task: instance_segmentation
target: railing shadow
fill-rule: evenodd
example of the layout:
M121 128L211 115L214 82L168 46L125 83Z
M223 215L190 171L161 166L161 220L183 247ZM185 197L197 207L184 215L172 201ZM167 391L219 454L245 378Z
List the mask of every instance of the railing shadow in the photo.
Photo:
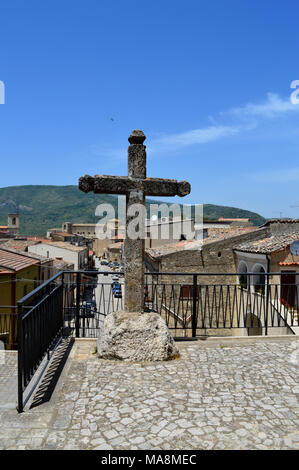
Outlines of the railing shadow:
M31 404L30 409L34 408L43 404L50 401L57 384L70 353L74 343L74 339L69 337L65 337L60 345L57 349L51 361L47 371L34 396Z

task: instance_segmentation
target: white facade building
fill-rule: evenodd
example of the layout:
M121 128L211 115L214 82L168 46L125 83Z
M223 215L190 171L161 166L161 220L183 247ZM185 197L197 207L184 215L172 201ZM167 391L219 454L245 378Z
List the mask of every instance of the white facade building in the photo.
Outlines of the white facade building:
M60 259L74 266L74 270L79 270L83 269L87 266L88 262L88 247L84 246L76 246L66 242L50 242L48 243L39 243L33 246L28 247L28 253L34 253L43 256L47 258Z

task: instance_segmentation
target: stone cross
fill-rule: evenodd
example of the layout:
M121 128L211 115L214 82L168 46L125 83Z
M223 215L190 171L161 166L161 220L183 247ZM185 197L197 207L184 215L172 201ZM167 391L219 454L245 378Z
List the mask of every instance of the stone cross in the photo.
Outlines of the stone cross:
M133 130L128 139L130 144L128 148L128 176L117 176L95 175L94 177L86 175L79 179L79 189L86 193L92 191L98 194L117 194L126 195L126 235L124 243L125 297L124 308L126 312L137 312L142 313L144 310L144 295L145 247L144 240L145 236L141 236L137 239L133 239L128 236L128 226L133 217L128 214L128 209L135 203L141 204L145 207L145 196L184 196L189 194L191 189L190 184L186 181L180 181L168 179L154 178L146 178L146 148L143 144L146 137L141 130ZM140 232L145 235L145 217L141 218L139 213L139 218L142 222L144 230L140 226Z

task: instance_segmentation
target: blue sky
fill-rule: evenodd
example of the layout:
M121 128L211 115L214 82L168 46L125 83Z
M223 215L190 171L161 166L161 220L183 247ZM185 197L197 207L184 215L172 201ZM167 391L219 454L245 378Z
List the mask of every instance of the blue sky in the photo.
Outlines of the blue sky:
M299 106L291 103L291 82L299 79L299 5L297 0L242 0L152 1L46 0L2 0L0 7L0 79L5 85L5 104L0 106L0 149L1 161L0 186L32 184L76 184L82 174L126 174L127 137L132 129L142 129L147 136L148 162L148 176L187 179L192 184L192 193L183 201L187 203L210 203L240 207L258 212L267 217L299 217L299 210L289 206L299 204Z

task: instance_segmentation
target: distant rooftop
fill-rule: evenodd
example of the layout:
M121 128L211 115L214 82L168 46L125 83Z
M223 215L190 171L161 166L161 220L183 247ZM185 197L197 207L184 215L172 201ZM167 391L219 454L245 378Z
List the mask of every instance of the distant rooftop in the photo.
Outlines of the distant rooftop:
M287 218L289 219L270 219L265 222L262 226L263 227L268 226L275 223L288 224L299 224L299 219L291 219Z
M279 234L259 240L248 242L243 243L235 247L235 250L245 252L255 253L268 254L285 249L289 246L295 241L299 240L299 230L289 233L283 234Z
M33 265L39 264L39 260L31 258L31 257L8 251L0 248L0 273L11 272L11 271L16 272L20 271Z
M121 249L123 245L123 242L115 242L117 243L113 243L107 246L108 249L111 250Z
M185 250L199 250L203 246L221 241L230 238L236 237L250 231L260 230L254 227L245 227L243 228L237 227L233 229L215 233L201 241L199 240L186 240L163 245L159 247L154 248L150 248L146 250L149 255L153 258L157 258Z
M249 222L249 218L225 218L221 217L217 220L225 222L235 222L233 221L242 222Z
M66 249L73 251L78 252L85 250L86 250L86 246L77 246L67 242L59 241L51 241L45 240L41 243L56 247Z
M6 248L15 250L19 252L25 252L28 247L34 245L38 243L38 241L34 240L22 240L8 239L3 243L1 244L1 248Z

